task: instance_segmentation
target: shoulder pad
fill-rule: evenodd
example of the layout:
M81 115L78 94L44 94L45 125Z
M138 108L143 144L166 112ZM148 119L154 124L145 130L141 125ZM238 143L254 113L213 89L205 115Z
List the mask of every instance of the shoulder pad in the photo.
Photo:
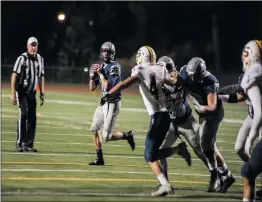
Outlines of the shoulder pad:
M207 76L213 75L208 71L207 70L203 72L202 75L204 77L209 77Z

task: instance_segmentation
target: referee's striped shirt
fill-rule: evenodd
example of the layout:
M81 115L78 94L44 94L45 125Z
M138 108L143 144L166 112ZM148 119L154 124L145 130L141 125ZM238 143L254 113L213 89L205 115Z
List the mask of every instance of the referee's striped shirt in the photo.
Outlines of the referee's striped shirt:
M17 58L16 62L14 66L13 71L15 73L19 76L19 83L18 85L23 87L27 92L31 92L35 91L37 86L38 80L41 76L44 76L44 60L38 53L35 57L30 55L26 52L25 52Z

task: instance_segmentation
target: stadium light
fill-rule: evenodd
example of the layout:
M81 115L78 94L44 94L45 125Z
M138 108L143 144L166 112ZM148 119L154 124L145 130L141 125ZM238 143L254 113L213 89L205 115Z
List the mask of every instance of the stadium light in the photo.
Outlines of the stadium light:
M90 20L89 23L90 26L93 26L94 22L93 20Z
M59 13L57 17L60 22L64 22L65 18L65 14L63 13Z

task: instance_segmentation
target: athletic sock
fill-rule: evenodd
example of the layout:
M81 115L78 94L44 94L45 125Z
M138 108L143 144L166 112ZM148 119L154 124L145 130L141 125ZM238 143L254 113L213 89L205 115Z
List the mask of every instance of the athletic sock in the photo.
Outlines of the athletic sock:
M97 156L98 160L104 159L103 158L103 154L102 149L96 149Z
M157 177L157 178L162 186L163 185L169 184L167 180L167 179L163 173L160 173Z

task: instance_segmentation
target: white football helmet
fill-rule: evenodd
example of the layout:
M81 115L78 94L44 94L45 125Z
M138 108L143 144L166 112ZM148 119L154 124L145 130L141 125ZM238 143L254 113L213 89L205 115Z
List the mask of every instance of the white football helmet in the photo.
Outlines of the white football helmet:
M261 63L262 59L262 42L258 40L250 40L245 46L242 52L241 61L242 59L243 67L243 71L245 72L250 65L254 63Z
M144 47L141 47L138 51L136 55L136 62L138 65L141 64L152 63L156 63L156 56L155 52L151 47L147 46L142 46Z

